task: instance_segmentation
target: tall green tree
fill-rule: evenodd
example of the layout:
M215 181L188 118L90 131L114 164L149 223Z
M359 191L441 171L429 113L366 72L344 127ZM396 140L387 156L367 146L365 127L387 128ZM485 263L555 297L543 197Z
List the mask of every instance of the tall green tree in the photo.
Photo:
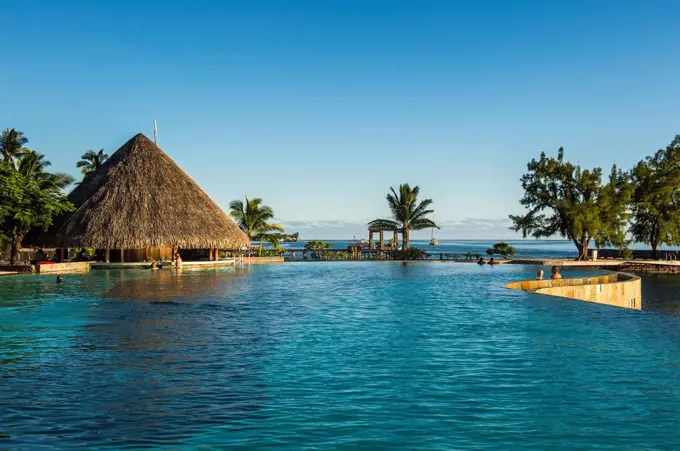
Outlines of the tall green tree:
M84 177L86 177L91 174L99 170L102 166L109 156L104 151L104 149L101 149L97 152L89 150L81 156L81 160L77 162L76 167L80 169Z
M418 203L418 196L420 190L418 186L410 187L410 184L400 184L398 192L391 186L386 198L392 215L392 219L377 219L367 224L372 228L401 229L403 233L403 249L408 249L410 246L410 230L421 230L435 227L439 228L431 218L433 210L428 208L433 203L432 199L424 199Z
M13 167L13 163L2 161L0 165L0 232L7 240L11 241L11 263L16 264L23 237L34 227L42 227L46 230L53 222L53 218L57 215L73 211L73 206L67 199L61 188L50 177L35 178L27 177Z
M65 189L74 182L73 177L68 174L62 173L50 173L46 171L47 167L51 166L51 162L45 159L44 155L30 149L26 149L18 161L18 166L17 170L25 177L29 180L35 181L39 183L44 187L49 186L59 189Z
M632 181L634 188L630 233L636 241L645 243L650 245L655 258L659 257L658 247L664 244L671 245L680 244L680 134L666 148L658 150L654 155L637 163L631 173Z
M232 201L230 205L230 214L251 241L260 241L260 254L262 250L262 243L265 241L271 242L275 247L278 247L278 236L273 232L284 232L284 228L281 225L269 222L274 219L274 213L272 208L262 204L262 198L249 199L246 197L244 202L237 200Z
M558 158L548 158L543 152L539 160L533 159L527 166L528 171L521 179L524 195L520 202L529 211L523 215L509 215L513 223L510 229L522 232L524 237L530 235L537 238L559 235L573 241L578 251L578 260L587 260L590 241L594 240L597 246L610 245L621 246L625 244L625 228L629 214L628 210L633 190L628 175L613 166L607 184L602 184L602 171L599 167L589 170L565 161L563 148L559 148Z
M25 152L25 147L29 140L20 132L14 129L4 129L0 135L0 154L5 162L12 165L14 168L14 160L20 158Z

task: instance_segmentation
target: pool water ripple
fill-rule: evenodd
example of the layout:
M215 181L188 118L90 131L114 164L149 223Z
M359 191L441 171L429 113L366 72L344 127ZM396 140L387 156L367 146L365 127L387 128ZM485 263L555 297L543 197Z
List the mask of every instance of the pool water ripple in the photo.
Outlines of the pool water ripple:
M85 276L68 276L63 286L55 286L51 277L25 276L0 278L0 400L0 449L256 449L325 450L426 449L430 450L579 449L615 450L676 449L680 439L680 318L639 312L503 289L504 281L531 277L535 268L511 265L494 267L449 263L351 263L304 263L236 269L209 269L181 272L97 271Z

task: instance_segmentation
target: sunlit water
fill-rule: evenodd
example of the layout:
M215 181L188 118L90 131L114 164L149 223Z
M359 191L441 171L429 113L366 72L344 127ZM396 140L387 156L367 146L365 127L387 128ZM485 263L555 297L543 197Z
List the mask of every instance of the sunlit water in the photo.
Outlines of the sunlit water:
M492 267L458 263L347 263L289 263L277 266L193 271L95 271L83 276L67 276L65 285L56 285L52 276L10 276L0 278L0 450L115 449L437 450L521 450L643 450L676 449L680 443L680 318L651 312L641 312L503 289L503 282L533 276L535 268L513 265Z

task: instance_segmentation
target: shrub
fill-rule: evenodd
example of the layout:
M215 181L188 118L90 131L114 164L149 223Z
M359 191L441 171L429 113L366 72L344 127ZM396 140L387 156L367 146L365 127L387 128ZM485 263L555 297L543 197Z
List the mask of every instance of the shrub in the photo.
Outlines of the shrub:
M392 255L394 260L420 260L424 259L426 255L426 251L421 249L413 248L408 248L410 249L400 250L394 251Z
M304 249L306 251L311 251L312 259L322 259L326 260L329 258L329 254L333 254L330 252L323 252L323 249L330 249L332 244L322 241L310 241L305 244Z
M492 256L496 254L501 255L505 260L510 256L514 256L516 253L516 249L507 243L503 242L499 242L494 244L492 248L486 250L487 255Z
M476 260L480 258L481 256L481 254L480 253L472 252L467 252L469 253L464 253L460 254L461 258L463 258L466 260Z

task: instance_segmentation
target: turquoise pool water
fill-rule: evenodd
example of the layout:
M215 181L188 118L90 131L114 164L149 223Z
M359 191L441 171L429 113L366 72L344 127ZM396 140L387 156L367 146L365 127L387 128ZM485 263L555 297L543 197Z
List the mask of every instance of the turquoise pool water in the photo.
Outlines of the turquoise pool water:
M449 263L385 263L308 263L198 271L95 271L86 276L67 276L64 286L56 285L52 276L0 277L0 449L110 449L445 450L458 449L643 450L676 449L680 443L680 318L648 312L639 312L503 289L503 281L532 277L535 268L511 265L494 267Z

